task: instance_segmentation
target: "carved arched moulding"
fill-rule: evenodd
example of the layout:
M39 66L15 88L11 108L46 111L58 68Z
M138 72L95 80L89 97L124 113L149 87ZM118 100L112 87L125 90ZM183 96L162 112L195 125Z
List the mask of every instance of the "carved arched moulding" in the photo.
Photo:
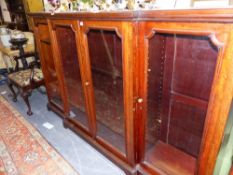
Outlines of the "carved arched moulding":
M70 28L75 34L76 32L77 31L75 26L74 25L69 23L70 24L61 23L59 20L59 23L55 22L52 21L52 29L55 30L56 30L57 27L61 27Z
M35 27L38 27L38 25L47 25L48 23L46 19L42 18L38 18L34 19L34 23L33 21Z
M93 30L97 30L110 31L114 31L117 35L118 37L122 39L122 33L121 28L117 27L102 26L92 26L84 25L82 26L83 28L83 32L86 34L88 34L89 31L93 29Z
M195 36L199 36L208 37L211 43L219 49L219 48L223 47L224 43L225 42L220 41L217 37L216 33L212 31L206 31L200 30L202 31L196 30L197 31L189 30L184 30L168 29L152 28L152 29L145 32L145 38L146 40L150 40L156 33L167 34L175 34L184 35Z
M35 25L35 27L38 27L40 25L47 25L47 23L45 22L36 22Z

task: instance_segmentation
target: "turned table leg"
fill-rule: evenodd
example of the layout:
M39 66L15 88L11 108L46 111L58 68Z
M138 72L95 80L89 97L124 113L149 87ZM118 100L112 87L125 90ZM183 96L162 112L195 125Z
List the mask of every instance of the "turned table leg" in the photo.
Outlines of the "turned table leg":
M31 93L28 91L22 91L21 94L21 96L26 104L28 108L27 114L30 116L33 114L31 110L31 105L30 107L29 99L28 99Z
M7 84L11 92L13 97L13 101L16 102L17 100L17 93L16 95L15 91L13 87L13 84L9 82Z

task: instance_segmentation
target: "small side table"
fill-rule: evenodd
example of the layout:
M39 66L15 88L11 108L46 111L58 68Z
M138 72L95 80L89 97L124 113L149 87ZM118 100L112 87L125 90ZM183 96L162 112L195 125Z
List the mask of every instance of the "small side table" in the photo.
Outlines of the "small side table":
M19 56L24 56L25 54L24 50L23 45L27 43L28 39L26 38L23 38L19 39L12 39L11 38L10 43L18 49L19 49ZM23 58L22 60L23 68L26 69L28 68L28 64L26 60L26 58Z

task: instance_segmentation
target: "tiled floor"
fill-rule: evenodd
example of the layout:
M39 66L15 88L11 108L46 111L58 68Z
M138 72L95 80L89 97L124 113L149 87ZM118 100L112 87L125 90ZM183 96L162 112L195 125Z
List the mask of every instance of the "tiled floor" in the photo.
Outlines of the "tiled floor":
M47 103L47 99L46 95L43 95L36 91L35 90L30 99L31 104L34 115L30 117L26 115L26 108L24 103L20 97L18 98L18 102L14 103L9 96L9 92L7 86L3 85L0 88L0 93L29 121L32 125L36 127L52 146L56 148L59 153L82 175L124 175L124 172L115 165L82 139L78 135L74 134L71 130L63 128L62 121L57 115L52 112L47 111L46 105ZM43 124L47 122L55 126L51 129L44 128Z

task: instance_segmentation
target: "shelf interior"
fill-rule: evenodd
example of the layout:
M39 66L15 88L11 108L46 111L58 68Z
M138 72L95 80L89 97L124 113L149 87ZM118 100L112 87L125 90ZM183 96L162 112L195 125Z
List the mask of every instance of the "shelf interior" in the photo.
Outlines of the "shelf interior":
M196 159L193 157L179 150L172 146L167 144L160 141L158 143L147 152L145 162L164 171L168 174L177 175L193 175L195 171Z

